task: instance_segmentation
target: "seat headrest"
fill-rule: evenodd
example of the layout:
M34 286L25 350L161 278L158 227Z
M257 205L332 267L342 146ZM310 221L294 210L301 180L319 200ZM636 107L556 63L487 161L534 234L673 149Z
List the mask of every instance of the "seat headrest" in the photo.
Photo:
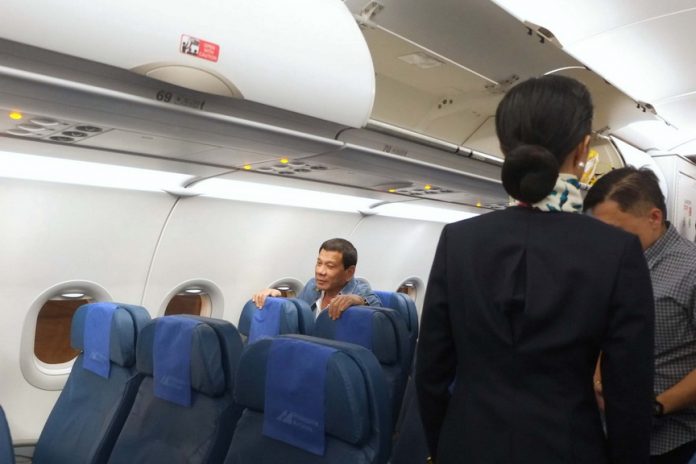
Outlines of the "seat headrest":
M277 332L272 335L300 333L299 326L298 306L289 300L282 298L268 298L264 307L268 306L271 302L278 305L278 325ZM258 311L264 311L258 309L253 301L249 300L244 306L239 320L238 329L240 333L248 338L251 332L251 328L255 315L259 315Z
M8 423L3 409L0 405L0 462L8 464L15 464L15 458L12 439Z
M391 365L400 361L399 348L396 330L393 322L383 310L360 306L355 306L347 309L339 319L332 321L327 311L323 311L318 317L315 324L314 336L332 340L344 341L360 344L371 350L382 365ZM368 343L360 343L355 340L340 338L341 330L340 326L350 322L351 313L361 314L360 319L367 318L372 334ZM363 336L369 334L358 327L358 334Z
M311 335L313 333L315 320L315 315L308 303L301 299L297 298L286 298L295 305L298 311L298 324L299 334Z
M220 396L226 391L231 391L234 372L241 347L241 341L235 329L230 331L232 337L236 336L237 340L225 341L220 339L223 335L218 327L223 325L233 329L234 327L228 322L203 317L183 316L164 316L164 318L177 318L186 319L196 322L191 331L189 354L190 360L190 385L191 389L212 397ZM137 370L144 375L153 376L154 368L155 335L158 318L154 320L144 328L140 335L137 350ZM236 356L226 346L236 346ZM182 352L181 356L185 356L186 347L181 347Z
M406 301L402 296L405 296L397 292L385 291L374 291L375 294L379 299L383 307L394 309L402 316L409 330L411 330L411 324L408 305Z
M99 306L109 306L114 309L109 330L109 349L111 362L124 367L134 366L136 355L136 341L139 333L150 320L150 316L146 309L139 306L116 303L91 303L80 306L73 315L71 330L71 344L74 349L85 350L85 333L88 313Z
M350 354L356 351L365 351L363 348L343 343L303 336L282 336L277 339L300 339L311 345L332 347L336 350L328 359L326 366L325 389L325 414L324 418L325 434L355 445L359 445L368 438L371 432L371 413L367 382L362 369ZM247 347L241 358L239 368L240 375L236 378L235 393L235 401L244 407L256 411L263 412L265 408L265 398L268 361L273 339L263 339ZM307 363L306 359L299 359L298 363ZM286 369L294 369L289 364ZM315 379L307 379L308 384Z

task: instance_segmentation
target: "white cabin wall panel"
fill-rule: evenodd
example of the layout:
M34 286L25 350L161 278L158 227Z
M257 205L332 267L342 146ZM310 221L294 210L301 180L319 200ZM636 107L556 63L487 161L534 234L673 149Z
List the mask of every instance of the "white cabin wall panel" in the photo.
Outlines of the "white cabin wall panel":
M13 384L7 389L3 388L0 392L3 400L2 406L5 411L14 443L35 443L38 439L49 414L60 395L60 391L47 391ZM3 377L14 379L21 378L21 372L13 367L7 371L3 370ZM0 362L8 361L3 357Z
M679 233L690 241L694 241L695 233L694 226L696 223L696 183L695 172L688 173L680 171L677 177L676 196L674 204L674 216L673 223Z
M359 257L356 275L367 279L375 289L394 291L407 278L418 277L426 284L437 243L443 224L376 216L362 217L358 214L342 213L204 198L183 199L173 211L153 263L152 271L144 299L144 306L160 312L166 307L166 297L182 282L198 279L210 280L221 290L224 298L224 311L213 307L213 315L237 323L242 307L252 294L279 279L289 277L305 282L314 275L314 265L320 244L328 238L341 237L350 240L357 248ZM424 293L424 287L417 298L420 307Z
M198 197L181 200L173 211L154 260L150 279L144 299L145 305L156 311L163 308L166 296L181 283L193 279L205 279L213 282L221 289L224 299L224 311L213 307L213 315L237 323L243 306L253 293L266 287L272 282L282 278L291 277L305 282L314 275L314 266L320 244L327 239L337 237L347 238L361 218L358 214L341 213Z
M163 223L173 203L173 198L167 194L151 193L7 179L0 179L0 214L3 218L3 225L0 229L0 263L0 278L3 283L3 304L0 310L3 322L0 326L0 371L0 397L7 412L15 440L36 439L59 393L35 388L25 380L20 370L20 341L28 310L39 295L52 286L70 280L93 281L104 287L118 301L139 304L149 263Z
M444 224L433 222L425 222L376 216L371 216L364 219L349 238L357 248L359 257L356 275L366 278L375 290L396 291L399 285L409 278L417 277L426 285L429 276L436 247ZM416 301L419 313L421 309L426 287L419 288Z
M104 285L109 280L111 284L108 289L115 296L127 296L139 300L141 295L133 292L133 282L142 283L162 225L174 200L170 195L163 193L149 193L133 191L3 179L0 183L3 193L0 197L0 210L5 218L0 233L0 239L4 245L2 249L3 268L0 273L3 283L11 288L46 288L65 280L92 280Z
M680 234L688 239L693 241L696 236L696 164L677 155L661 155L654 158L664 174L668 185L668 194L666 198L666 202L668 213L668 218Z

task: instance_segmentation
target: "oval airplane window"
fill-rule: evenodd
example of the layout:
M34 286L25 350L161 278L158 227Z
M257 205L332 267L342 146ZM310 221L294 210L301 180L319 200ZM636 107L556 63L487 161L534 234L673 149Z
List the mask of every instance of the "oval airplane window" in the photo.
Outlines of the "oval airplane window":
M398 287L397 292L407 294L412 300L416 301L417 296L418 292L418 281L409 279L405 281Z
M33 386L46 390L60 390L66 381L77 353L70 345L70 332L73 314L78 307L86 303L112 300L111 295L102 287L94 282L84 281L68 281L53 286L44 291L36 298L27 311L22 331L20 346L20 368L25 379Z
M168 315L187 314L206 317L214 317L223 318L224 300L221 292L216 284L211 281L203 279L195 279L181 283L170 292L165 298L160 306L159 315Z
M198 287L190 287L175 295L170 300L164 313L165 316L170 315L187 314L199 316L210 317L211 313L212 305L210 297L205 290Z
M275 288L281 292L281 296L287 298L292 298L296 297L297 293L296 291L292 289L289 285L280 285L276 287Z
M37 317L34 341L34 354L38 360L48 365L65 363L73 359L79 354L79 350L73 349L70 342L70 334L73 315L80 306L94 301L92 296L79 292L67 292L46 301L40 310Z
M304 288L304 284L300 280L293 278L284 278L271 283L268 288L273 288L278 290L281 292L281 296L287 298L293 298L297 297L300 293L303 288Z

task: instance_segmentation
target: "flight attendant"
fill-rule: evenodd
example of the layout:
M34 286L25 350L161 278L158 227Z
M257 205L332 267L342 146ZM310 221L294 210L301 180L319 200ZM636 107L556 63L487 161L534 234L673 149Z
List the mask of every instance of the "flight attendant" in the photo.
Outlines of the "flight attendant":
M506 191L517 200L517 206L445 226L438 245L427 288L417 357L416 380L420 409L432 460L436 463L509 464L519 463L648 464L652 408L654 310L650 275L637 237L583 215L578 181L588 155L593 110L589 91L579 82L562 76L546 76L521 82L507 93L496 111L496 130L505 159L501 176ZM603 354L602 373L607 418L605 436L593 390L593 373L600 350Z

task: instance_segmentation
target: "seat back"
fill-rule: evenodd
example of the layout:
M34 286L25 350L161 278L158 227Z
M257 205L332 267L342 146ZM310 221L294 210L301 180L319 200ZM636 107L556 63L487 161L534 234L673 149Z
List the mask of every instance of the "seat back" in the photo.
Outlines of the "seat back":
M411 347L411 356L413 354L418 336L419 327L418 316L415 303L408 295L399 292L381 291L374 291L381 302L383 307L394 309L404 318L409 334L409 339Z
M327 311L322 312L317 319L315 326L314 336L328 339L357 344L366 348L373 352L380 364L384 373L387 384L388 394L393 416L392 425L396 422L411 364L411 348L405 323L402 316L392 309L356 306L348 308L337 321L331 319Z
M36 445L33 462L37 464L63 462L102 463L106 461L135 396L141 377L135 374L136 344L140 331L151 320L148 313L143 307L116 303L92 303L81 306L74 314L71 327L71 346L81 351L74 363L67 381L49 416Z
M15 459L11 435L8 423L3 409L0 406L0 462L8 464L15 464Z
M305 464L386 464L390 451L391 429L391 415L384 378L375 356L364 348L355 345L300 335L288 335L259 341L249 346L243 354L235 387L235 400L245 408L234 435L225 464L266 463Z
M268 297L262 309L257 308L254 302L250 299L244 306L239 320L238 329L245 342L253 342L265 336L272 336L284 334L312 334L314 325L314 315L310 307L305 301L295 298L278 298Z
M416 462L424 463L430 454L428 448L427 442L420 415L415 384L415 379L412 375L408 380L404 396L398 421L395 427L395 440L394 440L390 464L407 464Z
M406 302L409 314L409 329L417 334L419 330L419 319L415 301L408 295L404 293L398 292L394 292L397 297L399 297Z
M243 347L241 338L235 327L227 321L188 315L162 317L154 320L142 330L137 351L137 370L144 377L130 412L112 451L108 463L219 463L223 460L241 410L232 400L234 377Z

